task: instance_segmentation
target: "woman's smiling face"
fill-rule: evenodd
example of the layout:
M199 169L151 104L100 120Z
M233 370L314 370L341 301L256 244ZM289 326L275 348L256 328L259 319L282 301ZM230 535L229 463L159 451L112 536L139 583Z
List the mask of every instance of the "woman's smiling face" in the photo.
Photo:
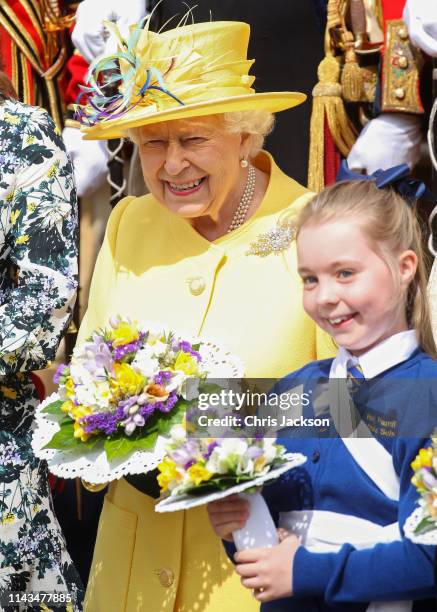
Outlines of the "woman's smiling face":
M140 128L139 151L144 179L149 190L158 201L176 215L190 219L207 215L216 220L219 211L225 204L234 207L238 204L245 182L245 174L241 172L240 160L247 155L246 137L240 134L228 133L224 130L221 120L217 115L199 118L166 122Z
M304 284L303 306L305 310L318 325L332 336L338 345L357 355L364 353L384 339L407 328L405 309L405 290L415 273L417 260L413 251L405 251L396 260L396 265L392 272L388 264L372 245L358 221L347 220L305 224L298 234L297 245L299 272Z

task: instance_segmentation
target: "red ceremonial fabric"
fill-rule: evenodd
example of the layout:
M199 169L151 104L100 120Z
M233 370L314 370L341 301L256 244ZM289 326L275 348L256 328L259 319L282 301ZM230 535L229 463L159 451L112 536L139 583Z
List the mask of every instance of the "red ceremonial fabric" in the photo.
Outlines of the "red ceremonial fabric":
M85 77L88 69L88 64L82 55L75 54L67 61L66 72L66 76L68 80L66 85L64 98L67 105L69 104L78 102L78 97L81 92L79 85L83 85L85 81ZM81 104L85 104L85 98L81 99Z
M327 122L326 118L325 116L324 129L324 179L325 186L332 185L335 181L340 165L341 160L340 155L336 147Z
M404 7L406 3L406 0L381 0L383 16L384 21L387 20L401 19Z
M44 385L42 381L36 374L32 373L31 374L31 379L36 389L37 395L38 395L38 399L42 402L45 398L45 389Z

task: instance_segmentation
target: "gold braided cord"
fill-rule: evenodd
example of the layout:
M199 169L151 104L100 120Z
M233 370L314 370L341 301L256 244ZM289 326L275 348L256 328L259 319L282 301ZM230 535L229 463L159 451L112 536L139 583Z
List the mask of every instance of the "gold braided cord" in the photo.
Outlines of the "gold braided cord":
M310 128L310 145L308 175L308 187L312 190L318 192L324 187L324 159L325 155L324 144L324 131L325 117L335 145L343 156L347 156L357 136L353 126L345 111L343 101L341 97L342 91L339 81L340 77L340 64L332 54L328 53L320 63L318 69L318 77L319 81L313 90L313 104Z
M383 10L382 7L382 0L374 0L375 4L375 12L378 22L379 25L382 31L384 28Z
M310 146L308 170L308 188L312 191L318 193L323 189L324 185L324 131L325 109L323 97L314 97L310 125Z
M327 8L327 25L326 29L328 33L331 28L337 27L341 25L341 16L340 5L342 4L341 0L329 0Z
M357 137L357 134L345 111L343 101L338 97L328 101L325 106L327 119L329 128L335 144L343 157L347 157Z

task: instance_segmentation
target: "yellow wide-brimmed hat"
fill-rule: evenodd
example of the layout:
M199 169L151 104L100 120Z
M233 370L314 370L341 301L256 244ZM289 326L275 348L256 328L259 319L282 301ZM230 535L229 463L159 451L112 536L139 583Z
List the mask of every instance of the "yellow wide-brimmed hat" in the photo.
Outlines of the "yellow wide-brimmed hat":
M81 123L85 139L109 139L126 136L126 129L177 119L184 119L234 111L264 109L273 112L282 111L300 104L306 100L305 94L296 92L276 92L256 93L252 87L254 77L248 74L254 60L246 60L250 29L248 24L237 22L209 22L184 25L165 32L155 33L149 30L149 19L131 28L131 35L128 41L122 39L116 26L111 23L105 24L118 39L119 51L114 54L93 63L88 74L89 87L84 89L89 98L86 106L77 106L77 116Z

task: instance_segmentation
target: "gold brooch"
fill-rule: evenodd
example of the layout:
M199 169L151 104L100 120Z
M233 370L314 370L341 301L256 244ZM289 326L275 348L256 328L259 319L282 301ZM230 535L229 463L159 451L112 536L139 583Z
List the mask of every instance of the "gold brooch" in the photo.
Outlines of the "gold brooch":
M278 222L276 226L265 233L259 235L256 241L251 243L246 255L256 255L261 257L265 257L272 253L276 255L287 249L295 238L296 232L294 225L291 221L287 221L283 222Z

